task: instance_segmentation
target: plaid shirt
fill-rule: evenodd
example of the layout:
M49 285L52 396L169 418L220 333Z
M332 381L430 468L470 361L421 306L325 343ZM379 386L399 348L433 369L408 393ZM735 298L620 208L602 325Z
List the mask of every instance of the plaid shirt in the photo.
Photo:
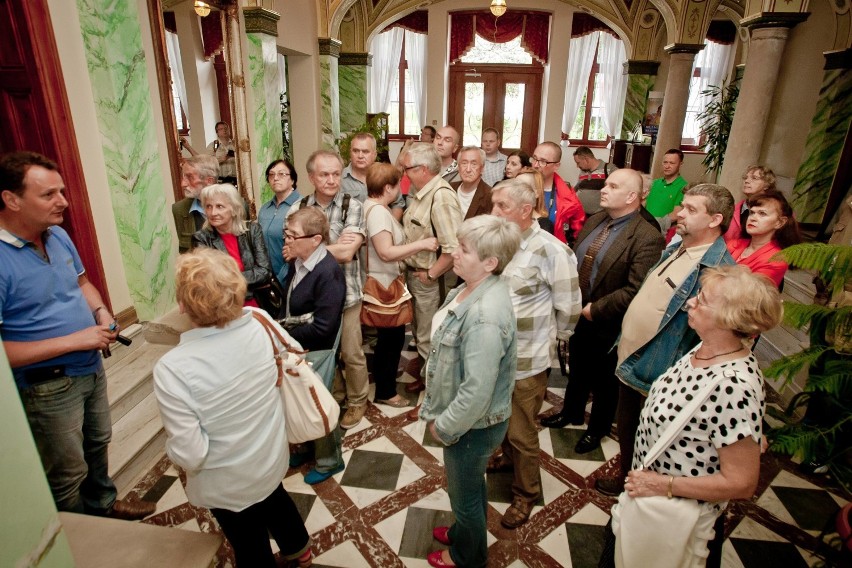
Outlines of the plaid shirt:
M349 232L354 232L366 238L362 208L362 203L355 198L350 199L347 215L345 221L342 217L342 205L344 192L341 190L324 210L316 201L314 193L307 197L307 205L320 207L328 219L330 228L329 235L330 244L336 243L342 233ZM344 308L348 308L360 302L363 294L362 289L363 276L360 262L357 255L352 261L340 264L345 276L346 286L346 295ZM302 199L293 204L288 213L288 217L301 208Z
M505 172L505 168L507 161L507 156L498 152L496 158L492 160L486 157L482 178L485 182L492 186L503 180Z
M523 233L520 248L501 275L509 286L517 323L517 371L516 380L524 379L551 368L550 343L554 329L557 339L565 340L569 338L581 314L582 300L579 286L576 257L569 247L542 229L535 222Z
M452 253L458 246L456 234L462 222L461 210L456 191L438 174L423 187L409 196L408 205L403 217L403 225L407 243L434 236L438 240L442 253ZM418 270L428 269L434 264L437 258L435 253L430 251L422 251L405 259L408 267Z

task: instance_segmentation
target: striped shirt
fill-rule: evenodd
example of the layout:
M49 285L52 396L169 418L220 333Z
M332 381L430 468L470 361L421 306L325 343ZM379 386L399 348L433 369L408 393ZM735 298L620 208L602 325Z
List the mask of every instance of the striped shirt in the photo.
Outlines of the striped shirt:
M318 204L313 193L308 197L307 206L319 206L329 221L329 244L335 244L342 233L354 232L366 237L361 202L354 198L350 200L345 220L342 209L344 193L341 189L325 209ZM349 308L362 300L362 284L363 276L360 262L357 253L352 261L340 264L345 276L346 288L346 295L344 308ZM288 218L301 208L301 200L293 204L288 213Z
M452 253L458 246L456 234L462 222L461 211L456 191L437 174L434 178L408 197L408 206L403 217L403 225L407 243L430 237L436 237L443 253ZM408 267L417 270L427 270L437 261L436 253L429 251L422 251L409 257L405 261Z
M523 234L520 248L501 275L509 286L517 323L517 369L516 380L524 379L551 368L550 342L554 332L557 339L567 340L573 332L582 310L582 300L579 285L576 256L566 245L533 223Z
M493 160L486 157L483 171L482 178L486 183L492 186L503 180L505 172L505 168L507 161L507 156L499 152Z

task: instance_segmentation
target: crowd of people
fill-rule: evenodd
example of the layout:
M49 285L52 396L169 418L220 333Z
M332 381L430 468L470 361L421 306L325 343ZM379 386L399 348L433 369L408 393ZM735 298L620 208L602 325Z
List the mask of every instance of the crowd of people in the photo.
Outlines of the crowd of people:
M377 163L376 139L366 132L353 135L348 166L337 153L319 149L306 160L310 191L300 192L295 168L286 158L271 162L264 173L274 196L260 207L255 221L235 186L236 171L221 169L234 157L227 125L217 125L217 142L182 162L183 199L172 206L181 255L177 267L177 300L193 327L155 367L155 388L168 438L168 457L187 472L187 494L192 504L210 508L234 549L238 566L274 566L267 531L277 540L283 558L304 568L312 563L309 537L280 481L288 468L313 463L303 480L318 485L343 470L342 433L362 422L370 393L361 322L365 278L404 289L412 304L411 330L417 352L416 381L405 386L396 383L406 324L376 328L372 373L376 385L374 404L406 409L410 420L423 420L443 451L454 525L434 528L433 537L449 547L428 556L430 566L485 566L487 556L485 471L512 471L512 502L500 520L508 530L523 526L541 495L538 428L585 424L589 394L593 400L586 430L574 449L579 455L596 450L615 424L621 453L621 475L596 480L597 491L619 498L602 565L645 565L652 545L624 535L641 529L629 514L631 502L650 496L680 497L703 503L701 519L717 528L697 545L684 544L684 553L718 566L722 539L719 517L728 500L749 497L756 486L762 436L763 380L751 350L756 338L780 320L779 289L787 267L775 253L800 240L796 220L770 169L755 165L742 177L745 199L735 204L729 189L710 183L689 184L680 174L684 153L674 148L661 155L663 177L655 180L597 158L587 146L572 152L581 175L573 186L559 175L564 150L557 142L541 142L531 152L500 153L500 131L487 127L478 146L460 146L460 133L451 126L424 128L420 141L405 145L394 164ZM7 269L0 276L3 341L59 508L137 518L149 513L143 504L118 502L104 466L110 428L102 423L106 384L98 352L114 341L119 328L85 275L73 244L59 226L66 205L56 164L37 154L17 153L0 158L0 254ZM276 400L274 357L257 317L263 317L306 357L345 413L328 436L287 450L280 401ZM568 365L563 408L540 416L554 354ZM72 323L30 293L49 271L60 302L76 314ZM82 433L59 441L50 430L69 419L83 424ZM270 285L283 295L280 311L271 318L261 309ZM694 395L705 401L683 424L677 419ZM412 406L402 389L419 396L420 406ZM56 398L54 410L43 407L45 396ZM61 335L49 330L61 319Z

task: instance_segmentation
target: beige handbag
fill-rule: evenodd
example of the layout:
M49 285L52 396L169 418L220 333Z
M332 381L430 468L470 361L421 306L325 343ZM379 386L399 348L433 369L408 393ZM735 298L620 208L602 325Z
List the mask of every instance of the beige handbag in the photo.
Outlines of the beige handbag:
M279 387L284 411L288 443L300 443L321 438L331 433L337 425L340 412L339 406L321 379L301 355L307 353L294 350L279 331L277 325L258 313L253 311L253 316L264 328L272 344L278 376L276 385ZM284 348L279 350L275 337Z

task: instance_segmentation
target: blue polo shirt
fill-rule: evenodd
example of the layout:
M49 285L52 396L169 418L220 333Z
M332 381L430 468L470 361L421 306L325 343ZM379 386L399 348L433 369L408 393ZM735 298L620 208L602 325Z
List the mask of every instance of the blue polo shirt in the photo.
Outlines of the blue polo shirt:
M85 271L78 253L68 234L61 227L55 226L47 230L43 236L47 258L43 258L36 245L0 228L0 316L0 336L5 341L34 341L62 337L94 325L95 321L77 280ZM12 369L18 388L29 387L24 378L24 371L34 368L65 365L67 376L81 376L96 372L101 367L101 357L97 350L71 352L52 359Z
M287 214L294 203L302 198L298 191L294 189L280 204L273 198L261 207L258 213L258 223L263 233L272 270L280 282L284 282L288 271L288 263L284 262L282 252L284 244L283 232L286 227Z

